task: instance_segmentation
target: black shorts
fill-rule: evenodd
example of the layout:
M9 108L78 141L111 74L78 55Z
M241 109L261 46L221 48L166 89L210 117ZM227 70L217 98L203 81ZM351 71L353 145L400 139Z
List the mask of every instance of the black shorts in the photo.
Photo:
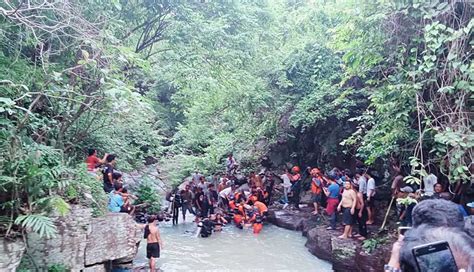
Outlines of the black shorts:
M346 225L352 225L354 220L354 218L352 214L351 213L351 208L344 208L343 206L342 210L343 214L343 224Z
M159 258L160 256L160 248L159 243L148 243L147 246L147 257L148 259L153 258Z
M103 182L103 188L106 193L109 193L113 191L114 189L114 185L109 182Z
M321 193L317 194L314 194L313 192L312 197L312 202L315 203L321 203L322 197L321 198Z
M120 208L120 212L123 213L129 213L130 211L130 207L126 206L128 207L122 205Z

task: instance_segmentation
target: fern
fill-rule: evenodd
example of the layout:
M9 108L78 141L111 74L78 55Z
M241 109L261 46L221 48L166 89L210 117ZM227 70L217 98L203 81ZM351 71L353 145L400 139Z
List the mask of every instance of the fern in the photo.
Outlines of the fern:
M49 206L59 213L62 216L64 216L69 213L70 207L70 206L62 197L56 196L54 196L49 199Z
M8 226L12 221L10 217L8 216L0 216L0 226Z
M20 225L26 229L30 229L37 234L42 238L44 237L49 239L55 237L57 233L56 227L50 218L46 216L39 214L31 214L29 215L21 215L16 218L15 224Z

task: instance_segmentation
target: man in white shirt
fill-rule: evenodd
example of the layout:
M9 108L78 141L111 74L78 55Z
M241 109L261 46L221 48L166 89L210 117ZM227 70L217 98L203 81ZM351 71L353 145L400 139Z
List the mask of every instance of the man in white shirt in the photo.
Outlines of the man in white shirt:
M224 189L219 192L219 195L221 202L224 206L226 208L228 207L229 201L231 197L235 190L235 185L231 185L231 186Z
M375 188L375 180L366 172L364 175L367 180L367 203L368 219L367 224L370 225L374 223L374 197L376 193Z
M205 180L204 176L201 176L199 183L196 185L199 189L200 187L202 191L204 194L207 194L208 190L208 185L209 183Z
M283 173L280 177L283 181L283 184L282 184L284 191L284 196L283 194L284 200L283 198L284 204L283 209L285 209L288 205L288 193L289 193L291 189L290 189L292 185L290 179L288 175L288 172Z

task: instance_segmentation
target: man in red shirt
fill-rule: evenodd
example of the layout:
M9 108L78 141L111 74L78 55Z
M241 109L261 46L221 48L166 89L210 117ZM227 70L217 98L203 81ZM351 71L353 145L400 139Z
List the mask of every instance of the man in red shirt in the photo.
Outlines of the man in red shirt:
M102 160L97 157L97 150L95 149L89 149L88 152L88 156L85 161L87 165L87 168L88 172L95 173L96 168L101 164L104 164L107 156L109 154L105 154Z

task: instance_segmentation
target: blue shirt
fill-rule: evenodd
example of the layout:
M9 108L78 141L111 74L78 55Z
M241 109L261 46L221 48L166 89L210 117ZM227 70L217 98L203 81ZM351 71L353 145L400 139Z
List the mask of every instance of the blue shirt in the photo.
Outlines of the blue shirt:
M338 198L339 196L339 185L335 184L337 183L332 183L328 188L329 194L328 198Z
M122 196L119 194L115 194L113 190L112 192L109 193L109 201L108 208L110 212L120 212L122 205L123 207L124 202Z
M463 206L463 205L458 204L458 208L460 212L463 216L464 217L465 217L469 216Z

